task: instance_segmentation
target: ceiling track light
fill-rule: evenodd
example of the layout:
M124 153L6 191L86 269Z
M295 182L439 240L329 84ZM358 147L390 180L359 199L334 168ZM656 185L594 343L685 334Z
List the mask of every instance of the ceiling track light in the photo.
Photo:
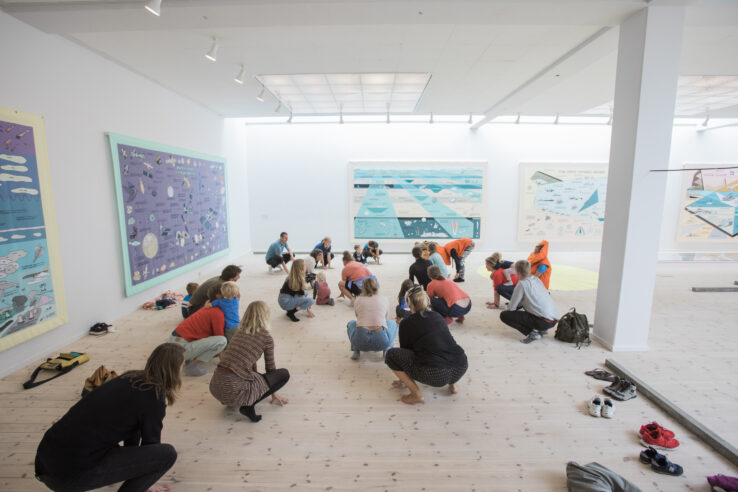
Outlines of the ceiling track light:
M144 8L149 12L154 15L158 17L161 15L161 6L162 0L150 0L145 6Z
M468 122L467 120L468 124L472 124L473 122L473 116L471 112L469 114Z
M279 97L279 92L276 93L276 98L278 102L278 104L275 110L275 113L280 113L280 112L282 105L281 99Z
M293 115L293 114L291 111L290 114L286 122L288 123L292 123Z
M258 95L256 97L257 100L261 102L264 102L264 98L265 88L263 85L262 88Z
M243 64L240 65L240 70L238 74L234 79L235 82L241 85L245 84L244 83L244 75L245 69Z
M390 124L390 112L389 107L390 109L390 103L386 103L386 124Z
M709 113L701 124L702 127L707 127L710 119Z
M340 104L339 113L339 124L344 124L343 113L343 103Z
M216 62L217 60L217 51L219 46L217 40L215 36L212 37L213 42L211 47L209 51L204 55L206 59L211 60L209 61Z
M555 119L553 123L556 125L559 123L559 114L557 113L555 117Z
M430 113L429 124L433 124L434 122L433 114L432 112Z
M518 112L517 117L515 121L515 124L520 124L521 114L519 113Z

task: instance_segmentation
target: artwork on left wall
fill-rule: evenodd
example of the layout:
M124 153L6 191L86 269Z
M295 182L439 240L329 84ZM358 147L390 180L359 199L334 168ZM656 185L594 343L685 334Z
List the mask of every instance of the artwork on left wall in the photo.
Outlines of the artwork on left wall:
M113 164L122 246L126 294L130 296L226 254L229 250L229 233L226 164L225 158L182 149L112 133L108 134Z
M0 107L0 352L68 323L63 285L59 247L52 193L43 117Z

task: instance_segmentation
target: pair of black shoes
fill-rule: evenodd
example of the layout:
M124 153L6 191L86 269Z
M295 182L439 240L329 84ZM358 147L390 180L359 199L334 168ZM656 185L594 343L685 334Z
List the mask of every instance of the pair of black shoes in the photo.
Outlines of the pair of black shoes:
M298 322L299 320L296 316L297 309L293 309L288 311L287 310L286 315L287 317L294 322Z
M453 281L458 283L465 282L464 278L460 277L456 278L454 278Z

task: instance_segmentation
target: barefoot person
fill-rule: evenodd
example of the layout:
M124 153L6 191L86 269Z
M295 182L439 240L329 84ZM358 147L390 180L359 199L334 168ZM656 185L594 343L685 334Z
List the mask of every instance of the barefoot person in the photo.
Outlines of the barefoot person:
M360 295L363 281L368 278L372 277L376 279L365 265L354 260L349 251L344 251L342 255L342 259L344 266L341 273L342 279L338 286L341 293L338 299L343 298L348 299L351 306L353 306L354 297Z
M288 399L278 395L276 391L282 388L289 380L289 373L287 369L276 369L274 357L274 342L269 330L269 309L264 301L254 301L247 307L240 325L228 346L221 356L220 362L214 373L209 386L211 394L224 405L239 408L239 412L254 422L260 421L262 416L255 413L255 405L271 395L271 402L282 406L288 403ZM266 373L262 374L257 372L257 362L264 355Z
M307 295L307 284L305 276L305 264L303 259L294 260L294 262L288 276L280 290L278 301L279 306L286 311L287 317L294 322L300 321L294 314L299 310L305 309L309 318L316 317L311 309L314 302L313 298Z
M52 490L89 490L121 482L120 491L166 491L169 487L154 484L176 462L177 454L173 446L161 443L161 433L166 407L174 403L181 384L180 374L184 361L184 349L177 344L165 343L156 347L149 357L143 370L129 371L97 388L85 396L45 433L39 445L35 460L35 473L37 478Z
M412 315L400 323L399 332L400 348L391 348L386 355L385 362L398 378L392 385L396 387L406 386L411 392L401 397L402 401L407 404L424 403L424 398L415 381L435 387L449 386L450 394L458 393L457 383L465 373L468 367L467 358L464 351L455 341L449 331L448 326L441 315L429 309L429 299L422 287L418 286L409 290L406 296Z
M398 329L398 324L394 319L390 319L390 310L388 298L378 295L378 286L376 280L370 277L363 281L361 294L355 301L354 305L356 320L349 321L347 328L348 337L351 344L352 360L358 360L362 351L386 351L393 346Z
M497 252L485 259L485 266L487 271L491 272L490 277L493 283L494 298L493 302L486 302L487 309L498 309L500 306L500 297L502 296L509 301L518 282L518 279L511 261L502 261L501 253Z

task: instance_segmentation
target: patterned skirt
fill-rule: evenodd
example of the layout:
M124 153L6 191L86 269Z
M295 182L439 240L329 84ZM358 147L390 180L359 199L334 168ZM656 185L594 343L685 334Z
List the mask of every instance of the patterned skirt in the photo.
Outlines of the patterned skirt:
M243 406L250 406L269 390L268 384L263 376L256 372L251 371L252 378L245 379L229 370L218 366L214 372L209 388L212 395L224 405L237 408Z

